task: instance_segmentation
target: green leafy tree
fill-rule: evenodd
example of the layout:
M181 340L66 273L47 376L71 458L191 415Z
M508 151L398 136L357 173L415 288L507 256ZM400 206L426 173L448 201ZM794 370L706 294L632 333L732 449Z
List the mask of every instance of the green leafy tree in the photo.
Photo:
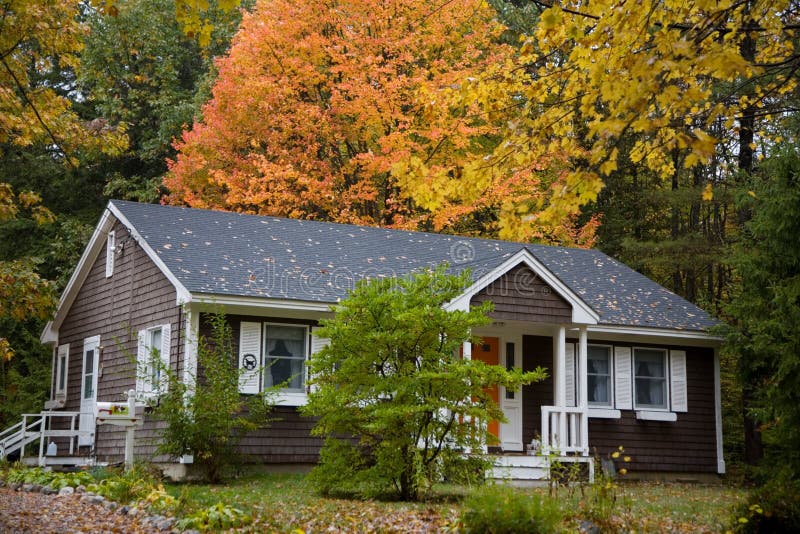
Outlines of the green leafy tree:
M348 298L335 308L335 317L324 321L318 336L330 339L330 344L314 357L310 364L314 387L303 413L320 417L313 434L328 437L313 477L321 491L344 490L364 495L393 493L405 500L421 498L439 477L441 467L467 451L481 451L484 443L491 438L482 422L504 419L502 411L490 397L487 388L499 385L514 389L545 376L543 369L528 374L459 357L459 349L471 336L472 329L489 323L487 306L464 311L447 311L444 306L463 291L470 282L469 274L449 275L444 266L398 279L386 278L360 282Z
M276 389L269 390L248 400L240 395L238 388L240 372L236 365L231 330L225 315L220 312L209 316L210 338L200 337L197 346L198 376L192 377L187 383L169 369L164 368L157 354L151 355L150 365L161 370L161 376L166 376L166 390L162 394L154 411L155 415L166 423L157 452L176 458L185 455L194 455L194 461L202 470L206 480L212 483L220 483L227 468L237 464L239 459L235 449L239 441L247 432L267 425L272 404L270 400ZM163 389L164 383L151 383L155 390ZM151 381L154 373L142 373Z

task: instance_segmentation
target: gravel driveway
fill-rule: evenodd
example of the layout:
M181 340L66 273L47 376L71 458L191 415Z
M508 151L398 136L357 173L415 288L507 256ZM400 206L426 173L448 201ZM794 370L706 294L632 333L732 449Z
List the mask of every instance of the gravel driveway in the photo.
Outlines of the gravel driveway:
M15 491L3 486L0 490L0 533L5 534L45 534L102 533L147 534L159 532L150 526L142 525L139 519L113 511L100 504L84 502L79 495L67 495L61 496L22 491Z

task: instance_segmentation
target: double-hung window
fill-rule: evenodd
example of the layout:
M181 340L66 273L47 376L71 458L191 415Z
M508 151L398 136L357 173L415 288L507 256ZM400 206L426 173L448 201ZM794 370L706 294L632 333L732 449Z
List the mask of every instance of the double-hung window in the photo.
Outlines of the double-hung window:
M589 345L587 353L587 396L589 405L597 407L611 407L613 403L612 384L611 347Z
M665 410L669 408L668 389L667 350L635 348L633 357L634 389L635 409L655 410Z
M304 393L305 391L307 342L308 332L306 326L294 326L265 324L264 387L269 387L282 384L284 389L288 392Z

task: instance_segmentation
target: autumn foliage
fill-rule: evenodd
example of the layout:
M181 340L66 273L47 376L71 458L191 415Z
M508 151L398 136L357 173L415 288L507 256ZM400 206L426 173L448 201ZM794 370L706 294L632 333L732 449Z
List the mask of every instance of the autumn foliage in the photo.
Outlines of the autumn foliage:
M164 182L171 191L166 202L255 213L385 226L440 229L475 219L468 231L490 232L491 213L515 190L506 184L484 188L465 203L446 198L423 209L409 199L391 173L394 166L414 155L431 164L462 159L483 152L497 140L498 123L473 113L468 105L451 108L444 104L443 95L467 79L481 76L489 65L507 62L514 52L496 41L500 29L489 6L474 0L432 3L419 0L312 2L278 0L258 3L253 13L246 16L228 57L218 62L219 77L200 121L177 142L179 153Z

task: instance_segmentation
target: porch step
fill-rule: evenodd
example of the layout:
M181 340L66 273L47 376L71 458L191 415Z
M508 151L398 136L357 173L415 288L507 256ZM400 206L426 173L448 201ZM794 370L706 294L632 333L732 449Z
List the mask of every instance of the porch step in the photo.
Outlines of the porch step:
M94 460L90 457L86 456L44 456L41 461L38 457L25 457L22 459L22 463L29 466L50 466L73 467L79 467L90 466L95 464Z
M500 455L492 457L493 463L493 467L487 474L487 478L495 480L502 480L513 484L519 482L546 481L549 475L549 460L547 456L515 455Z

